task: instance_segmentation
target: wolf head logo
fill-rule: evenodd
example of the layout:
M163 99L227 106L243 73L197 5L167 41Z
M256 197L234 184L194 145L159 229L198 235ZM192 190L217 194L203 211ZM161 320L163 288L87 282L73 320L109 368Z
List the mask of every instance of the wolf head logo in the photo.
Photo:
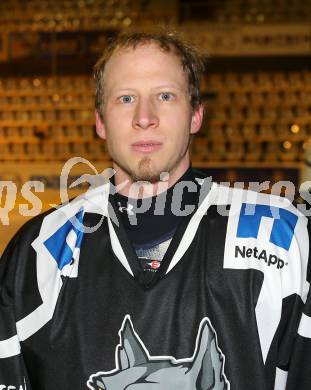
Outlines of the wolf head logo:
M167 356L150 356L148 351L143 343L135 331L129 316L127 315L119 332L120 342L116 349L116 368L108 372L101 372L91 375L87 383L88 388L95 390L215 390L230 390L230 384L225 375L224 370L225 358L218 346L217 340L217 336L208 318L204 318L201 322L196 341L195 351L192 357L177 360L173 357Z

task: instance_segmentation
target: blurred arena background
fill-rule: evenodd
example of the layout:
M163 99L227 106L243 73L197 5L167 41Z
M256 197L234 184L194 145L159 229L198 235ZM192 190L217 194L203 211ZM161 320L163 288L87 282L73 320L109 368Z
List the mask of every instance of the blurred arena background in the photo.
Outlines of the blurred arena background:
M160 27L178 31L188 41L196 45L206 57L206 71L202 86L206 115L202 130L194 139L191 147L193 165L208 171L216 181L271 181L290 180L298 188L301 182L311 179L311 2L300 0L208 0L202 1L176 0L0 0L0 160L1 207L0 212L0 253L17 228L38 211L38 207L43 211L60 202L59 189L59 178L63 165L70 157L79 156L89 160L99 172L111 165L104 143L95 135L92 68L109 38L126 30L153 31ZM36 207L24 183L40 180L45 187L30 190L36 197ZM94 173L84 163L71 172L72 181L82 173ZM70 192L74 195L85 188Z

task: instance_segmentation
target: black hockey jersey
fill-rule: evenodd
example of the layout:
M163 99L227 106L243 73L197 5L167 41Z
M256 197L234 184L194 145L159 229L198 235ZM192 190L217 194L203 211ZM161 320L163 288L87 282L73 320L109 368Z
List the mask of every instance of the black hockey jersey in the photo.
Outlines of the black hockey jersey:
M109 201L109 184L106 184L49 213L31 220L15 236L6 250L0 265L0 390L80 390L84 389L103 390L285 390L287 381L289 390L306 390L311 388L310 362L311 308L306 308L298 329L302 309L308 294L307 267L309 252L307 220L289 201L274 196L213 185L210 191L202 191L197 209L178 228L162 261L153 283L146 285L135 253Z

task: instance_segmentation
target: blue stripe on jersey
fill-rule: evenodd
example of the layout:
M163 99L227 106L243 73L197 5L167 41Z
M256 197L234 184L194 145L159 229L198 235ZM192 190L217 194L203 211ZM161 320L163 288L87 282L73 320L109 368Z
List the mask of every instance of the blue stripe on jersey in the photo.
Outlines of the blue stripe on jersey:
M75 216L78 222L73 224L72 220L69 220L64 224L49 238L44 242L44 244L51 254L57 263L59 269L62 270L64 266L65 266L71 262L73 255L73 250L68 244L66 240L70 232L73 231L77 237L75 245L75 248L80 248L82 242L83 234L83 228L82 224L83 214L83 210L82 207Z
M295 227L298 219L297 215L285 209L267 205L258 205L243 203L241 209L237 232L237 237L244 238L251 238L249 237L257 238L262 217L274 218L274 220L270 238L270 242L286 250L289 249L293 236Z

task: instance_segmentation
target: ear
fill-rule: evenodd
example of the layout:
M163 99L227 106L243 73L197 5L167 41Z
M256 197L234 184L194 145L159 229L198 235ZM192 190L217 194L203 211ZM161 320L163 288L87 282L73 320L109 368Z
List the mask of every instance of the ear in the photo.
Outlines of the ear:
M190 134L194 134L198 132L200 129L202 124L204 112L204 108L202 104L201 104L193 111L192 116L191 123Z
M224 357L221 351L218 349L217 344L216 336L214 332L211 328L206 318L203 324L202 324L198 333L196 345L197 345L191 369L187 374L196 379L195 383L200 383L200 388L205 389L218 389L225 390L227 389L224 371Z
M119 346L117 358L118 358L119 368L122 370L139 365L148 363L148 357L145 352L143 344L134 331L133 326L129 318L127 318L121 330L121 343Z
M95 113L96 123L96 132L99 137L103 139L106 139L106 131L104 123L98 111L96 109Z

